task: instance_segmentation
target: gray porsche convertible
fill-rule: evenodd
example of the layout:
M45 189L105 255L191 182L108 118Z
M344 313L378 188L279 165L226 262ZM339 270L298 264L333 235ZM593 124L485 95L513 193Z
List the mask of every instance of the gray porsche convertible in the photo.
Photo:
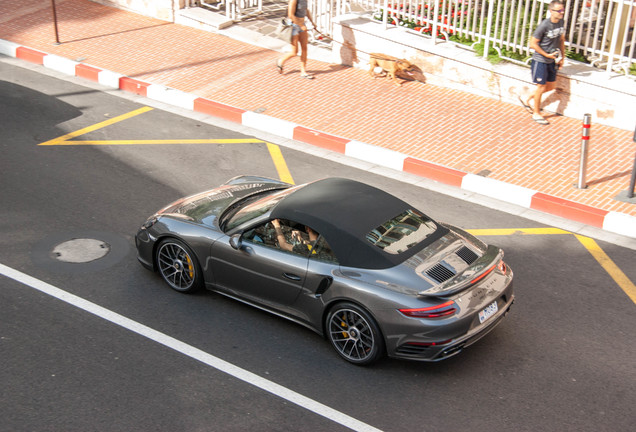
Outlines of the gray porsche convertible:
M367 366L383 356L426 361L439 361L455 355L491 331L508 312L514 300L511 269L503 262L503 250L484 243L461 229L435 221L397 197L369 185L343 178L328 178L301 185L294 185L263 177L239 176L212 190L177 200L150 217L136 233L137 258L147 268L158 272L171 288L186 293L206 288L289 319L324 335L342 358L354 364Z

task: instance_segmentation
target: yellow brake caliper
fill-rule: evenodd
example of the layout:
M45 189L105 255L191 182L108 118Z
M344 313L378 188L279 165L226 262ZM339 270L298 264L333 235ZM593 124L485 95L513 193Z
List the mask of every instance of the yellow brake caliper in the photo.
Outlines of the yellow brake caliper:
M348 327L346 323L341 319L340 327L341 325L341 327L346 329ZM342 334L344 338L348 338L349 337L348 332L344 331L343 330Z
M194 277L194 269L193 264L189 255L186 255L186 259L188 266L188 273L191 279Z

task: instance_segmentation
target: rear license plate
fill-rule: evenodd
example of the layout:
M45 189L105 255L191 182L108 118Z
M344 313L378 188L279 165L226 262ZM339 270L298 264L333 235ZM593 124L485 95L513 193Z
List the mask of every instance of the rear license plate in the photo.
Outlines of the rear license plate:
M497 313L498 309L497 302L495 301L492 303L483 310L479 312L479 317L480 323L482 323Z

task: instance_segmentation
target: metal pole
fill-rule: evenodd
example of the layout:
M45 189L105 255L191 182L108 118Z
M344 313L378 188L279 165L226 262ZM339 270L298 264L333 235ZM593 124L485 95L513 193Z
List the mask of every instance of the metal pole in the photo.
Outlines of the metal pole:
M58 30L57 19L56 9L55 0L51 0L52 4L53 20L54 21L55 37L56 41L55 44L59 45L60 43Z
M633 167L631 175L630 184L629 188L627 192L627 197L630 199L634 197L634 191L636 184L636 157L635 155Z
M484 52L482 56L485 59L487 59L490 47L491 30L492 26L493 14L493 10L494 5L492 0L488 0L488 15L487 19L485 37L484 48Z
M627 191L627 197L630 199L634 197L634 191L636 184L636 155L634 161L634 162L632 170L629 189ZM633 139L634 142L636 142L636 127L635 129Z
M441 2L435 2L434 9L434 16L432 32L431 34L432 38L433 45L437 45L438 25L438 18L440 15L439 11L440 3Z
M576 184L576 188L581 189L587 189L586 178L587 165L589 146L590 131L591 121L591 114L584 114L581 147L581 152L577 186Z

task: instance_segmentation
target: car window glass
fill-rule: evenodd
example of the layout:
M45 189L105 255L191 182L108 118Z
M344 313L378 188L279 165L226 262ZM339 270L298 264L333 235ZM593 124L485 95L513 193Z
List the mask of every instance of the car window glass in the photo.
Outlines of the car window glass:
M312 247L311 241L304 225L291 221L282 219L278 219L272 222L278 221L281 236L277 235L277 244L280 249L289 252L304 256L307 256Z
M338 263L338 261L330 246L328 244L326 240L323 236L319 236L319 237L310 254L309 255L310 259L314 259L327 262Z
M437 225L427 216L416 210L411 209L387 221L375 229L367 233L366 237L369 242L391 254L399 254L418 244L436 231Z
M337 263L337 260L326 240L316 232L310 229L308 230L304 225L287 220L278 219L277 225L279 226L281 237L271 221L259 225L243 233L242 239L245 241L278 249L282 251L288 252L318 260ZM312 232L311 236L308 232Z
M307 256L312 246L308 235L304 230L304 226L285 220L279 220L279 229L281 233L281 237L278 236L278 232L271 221L260 225L247 231L243 235L243 240L249 242L256 243L288 252L304 256Z
M295 191L298 187L292 187L282 191L273 193L254 201L249 199L245 200L245 203L238 203L240 208L231 215L228 220L224 222L225 231L228 231L240 225L266 213L272 209L277 203L291 193Z
M245 232L242 237L243 241L246 241L254 243L262 244L266 246L277 248L276 235L274 228L269 221Z

